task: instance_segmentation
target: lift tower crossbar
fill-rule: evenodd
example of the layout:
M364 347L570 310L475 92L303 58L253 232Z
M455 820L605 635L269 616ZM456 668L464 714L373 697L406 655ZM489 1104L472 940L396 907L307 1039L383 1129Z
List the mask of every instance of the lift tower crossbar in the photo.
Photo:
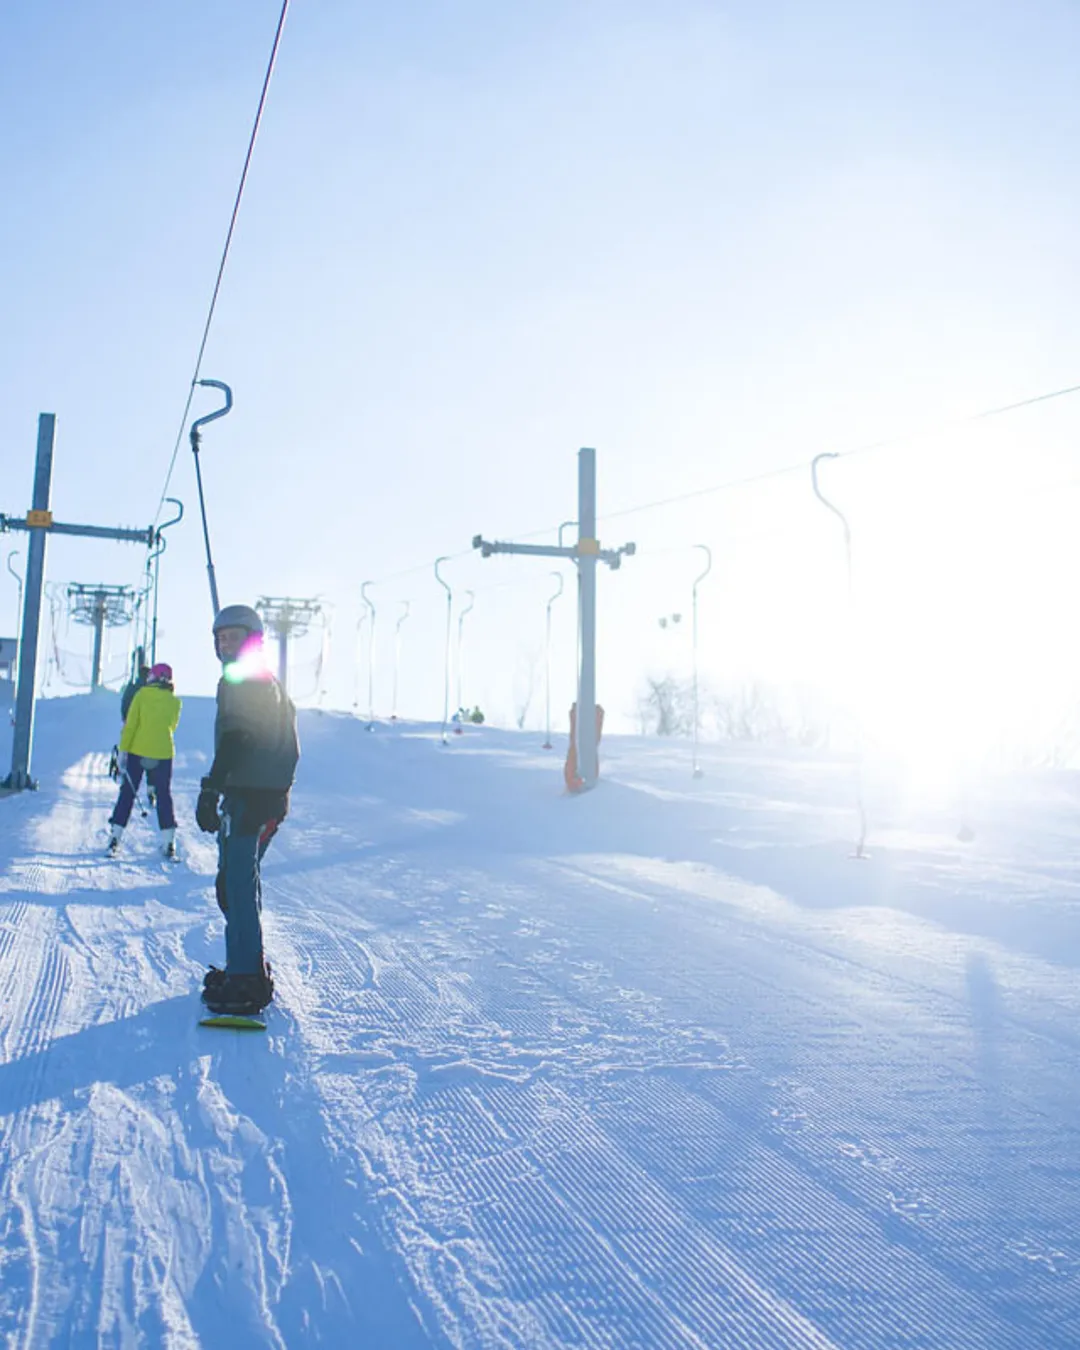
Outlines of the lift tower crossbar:
M31 775L31 766L41 602L44 583L47 539L50 533L137 543L152 548L158 535L152 526L144 530L61 523L54 521L50 507L52 470L55 433L55 414L42 412L39 416L34 481L31 509L24 515L0 515L0 533L21 529L29 533L20 647L20 655L10 773L0 786L13 792L36 787Z

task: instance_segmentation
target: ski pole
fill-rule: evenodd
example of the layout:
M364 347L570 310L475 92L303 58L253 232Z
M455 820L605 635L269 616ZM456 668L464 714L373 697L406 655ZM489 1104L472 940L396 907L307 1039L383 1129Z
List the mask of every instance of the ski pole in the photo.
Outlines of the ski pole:
M139 803L137 790L128 770L126 759L125 760L123 774L133 794L133 804L139 807L142 818L148 818L148 811Z

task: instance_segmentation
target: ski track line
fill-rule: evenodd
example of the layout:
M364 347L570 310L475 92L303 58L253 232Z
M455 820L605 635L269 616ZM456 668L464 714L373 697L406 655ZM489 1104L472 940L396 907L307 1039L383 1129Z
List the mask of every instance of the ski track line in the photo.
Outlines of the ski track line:
M0 895L13 892L57 896L76 891L114 892L126 886L136 886L145 881L145 874L119 860L104 859L105 838L100 824L113 799L114 790L105 770L107 757L97 752L88 754L62 774L60 782L49 794L54 798L46 813L30 817L24 824L24 856L13 856L0 880Z
M852 1010L858 1005L859 1018L876 1026L897 1045L905 1045L912 1040L911 1032L940 1038L940 1063L952 1063L956 1077L974 1083L969 1057L973 1033L971 1011L960 996L941 989L910 981L878 967L837 955L830 961L830 953L786 936L727 909L721 914L712 909L703 917L710 928L740 929L752 936L767 952L765 959L758 958L759 970L769 962L777 966L776 954L785 953L805 969L804 951L810 950L823 966L834 966L834 984L848 984L859 999L847 997L838 1005ZM1054 1084L1061 1102L1060 1114L1070 1113L1075 1107L1075 1082L1068 1040L1031 1027L1025 1019L1001 1013L1000 1022L1015 1029L1024 1038L1043 1043L1043 1055L1051 1047L1059 1062L1040 1065L1040 1082L1045 1086ZM597 884L651 903L665 898L663 891L641 890L621 884L614 886L601 876ZM900 1038L895 1030L901 1018L885 1016L880 1010L890 995L902 1011L906 1035ZM821 995L803 994L805 1007L820 1009L829 1006ZM1031 1110L1029 1101L1019 1088L1010 1093L1021 1108ZM700 995L708 992L707 980L694 987ZM896 1001L897 991L916 997ZM1019 1058L1029 1062L1031 1054L1014 1052ZM961 1046L967 1055L966 1063L956 1053ZM829 1001L835 1004L835 990L831 990Z
M618 1121L613 1119L610 1123L609 1133L613 1139L619 1140L623 1148L628 1148L631 1153L643 1159L644 1176L657 1175L667 1176L678 1184L681 1179L669 1166L659 1166L664 1161L629 1145L636 1144L636 1139L630 1138L623 1138L618 1126ZM887 1248L885 1254L880 1251L880 1235L864 1228L860 1230L860 1240L865 1244L868 1240L868 1234L874 1238L870 1245L879 1247L879 1257L882 1261L887 1259ZM852 1290L850 1286L842 1292L842 1297L837 1300L836 1306L850 1305ZM720 1073L712 1075L719 1081L725 1082L730 1080L737 1082L745 1075L737 1074L733 1075ZM755 1127L759 1132L762 1128L760 1121L756 1125L744 1117L740 1122L744 1129L749 1126L751 1134ZM946 1305L956 1301L952 1291L945 1294L939 1289L938 1294L942 1296ZM966 1343L966 1332L961 1331L954 1338L956 1344ZM830 1203L823 1207L835 1207L831 1191L827 1189L827 1200ZM809 1207L812 1211L815 1203L818 1209L822 1208L821 1198L817 1197ZM804 1190L813 1183L811 1179L800 1178ZM880 1325L869 1345L877 1344L877 1337L881 1335ZM782 1194L785 1187L790 1190L791 1184L790 1178L786 1178L784 1184L780 1189ZM838 1267L846 1270L849 1263L839 1262ZM800 1286L796 1285L792 1289L793 1296L798 1294ZM619 1073L619 1081L624 1081L625 1073ZM634 1186L629 1186L629 1193L634 1193ZM722 1132L716 1130L716 1135Z
M194 1230L177 1201L187 1184L176 1177L177 1142L185 1130L168 1103L177 1084L145 1084L125 1093L107 1081L91 1084L85 1102L73 1110L42 1098L50 1058L44 1053L54 1040L72 956L83 969L82 987L97 990L99 997L66 1010L76 1029L139 1012L152 991L191 984L180 942L191 921L162 905L116 907L108 902L148 877L145 867L108 861L70 865L67 855L95 842L91 815L101 804L84 800L95 771L92 757L65 775L58 803L31 828L56 861L12 861L5 889L51 896L98 890L103 894L96 918L87 908L0 901L0 1011L4 1064L31 1061L6 1100L0 1154L9 1221L3 1230L0 1323L25 1348L71 1342L91 1330L118 1344L134 1344L139 1337L181 1348L202 1344L189 1324L182 1295L172 1275L178 1234ZM65 1270L74 1261L76 1269L96 1271L77 1297ZM73 1225L82 1235L77 1249L69 1250ZM271 1334L260 1343L284 1344Z
M1013 1344L1014 1334L968 1292L926 1268L920 1254L890 1242L871 1214L861 1214L826 1179L806 1175L799 1163L778 1152L753 1121L725 1116L681 1084L649 1079L609 1088L607 1101L594 1104L595 1119L656 1182L676 1182L686 1207L723 1240L740 1249L750 1245L745 1261L768 1278L775 1292L796 1302L803 1312L846 1347L902 1347L914 1344L978 1347Z
M26 1102L37 1103L46 1068L46 1055L37 1052L50 1043L54 1026L62 1001L67 972L66 954L54 943L55 915L37 910L24 926L18 947L8 958L11 971L0 1006L9 1010L13 1019L4 1029L4 1063L16 1063L29 1057L29 1069L17 1076L14 1098L4 1101L4 1114L0 1121L0 1160L7 1159L7 1166L0 1166L0 1199L12 1218L5 1226L0 1254L0 1311L4 1310L3 1288L13 1289L9 1267L25 1263L29 1299L21 1321L26 1328L27 1344L31 1344L42 1297L42 1260L32 1199L25 1190L24 1175L38 1127L47 1129L57 1107L47 1104L26 1109ZM24 1240L21 1248L15 1235L15 1215Z
M649 1286L658 1281L655 1268L644 1279L632 1260L605 1248L606 1240L597 1228L592 1191L612 1162L606 1156L599 1168L584 1179L585 1190L568 1201L551 1190L551 1175L539 1176L527 1206L521 1187L501 1206L505 1213L527 1212L532 1219L542 1211L555 1216L550 1224L560 1230L549 1238L550 1247L559 1255L537 1283L558 1287L560 1271L565 1283L570 1266L570 1292L587 1298L594 1323L599 1321L605 1330L586 1337L587 1343L604 1343L610 1335L619 1343L636 1343L632 1329L638 1326L645 1343L655 1345L702 1343L744 1344L742 1336L734 1338L738 1315L729 1307L718 1313L715 1327L703 1326L701 1343L672 1307L661 1307ZM444 1168L443 1156L450 1151L452 1176L443 1179L457 1190L469 1160L461 1158L461 1138L457 1137L458 1149L448 1150L445 1125L445 1093L440 1091L426 1113L413 1113L397 1127L421 1141L434 1129L438 1131L434 1149L419 1144L415 1155L422 1170L419 1192L432 1189L431 1168ZM762 1330L760 1316L752 1322L754 1333L747 1332L746 1344L821 1344L824 1338L796 1337L789 1324L776 1342ZM536 1265L536 1235L516 1251L497 1241L495 1247L503 1251L505 1263L512 1272ZM713 1288L720 1276L715 1268L706 1268L685 1292L684 1306L695 1307L695 1321L699 1311L701 1290ZM683 1254L661 1250L658 1264L692 1267ZM626 1179L629 1194L638 1195L648 1180L636 1174ZM498 1202L498 1193L483 1196L482 1207ZM536 1123L531 1113L523 1128L527 1131ZM624 1292L598 1297L597 1290ZM721 1324L727 1340L716 1341ZM560 1314L564 1321L570 1310L564 1306ZM626 1289L638 1291L633 1298L625 1293Z
M855 912L864 931L849 933L830 931L826 911L804 910L790 901L797 925L812 937L818 929L833 945L822 948L836 959L872 965L893 977L940 995L942 976L954 983L964 975L963 965L974 957L992 961L1006 995L1016 988L1028 1002L1046 1007L1045 1020L1036 1025L1013 1014L1014 1020L1037 1033L1058 1041L1073 1054L1080 1050L1080 1034L1065 1034L1057 1024L1063 1013L1080 1017L1080 1000L1074 970L1054 963L1045 956L1009 949L1007 937L982 936L945 927L930 905L919 911L894 910L876 903ZM1010 899L975 889L966 873L957 878L955 887L941 886L942 907L947 920L949 900L1030 911L1033 900L1044 903L1058 913L1076 908L1071 898L1048 901L1042 890L1031 896L1022 893L1024 882L1031 884L1031 876L1018 875ZM709 902L709 894L686 884L691 874L684 870L683 874L649 879ZM885 958L885 966L867 960L868 951ZM708 885L709 872L698 868L699 878ZM888 925L885 943L878 935ZM922 950L912 950L912 942L920 942Z
M90 1068L86 1100L74 1108L49 1101L10 1117L18 1133L9 1183L22 1230L6 1229L0 1250L10 1253L0 1285L0 1311L12 1300L0 1323L6 1329L9 1310L18 1320L11 1333L23 1347L80 1342L95 1335L115 1344L164 1343L178 1347L210 1343L219 1318L206 1321L204 1303L214 1284L227 1290L239 1269L250 1292L249 1344L285 1345L273 1319L290 1261L288 1231L268 1225L268 1217L292 1210L282 1174L271 1151L266 1168L251 1169L264 1150L256 1129L213 1082L202 1088L198 1107L184 1076L143 1081L125 1092L107 1080L95 1083ZM191 970L179 942L193 921L151 901L115 910L104 893L101 906L54 907L0 902L5 957L0 962L0 983L19 996L1 1005L9 1021L0 1025L14 1059L35 1057L19 1100L37 1101L63 991L53 969L63 967L67 945L100 997L67 1013L76 1030L131 1017L155 1001L148 993L171 981L188 990ZM56 880L63 867L27 867L31 885L47 896L94 885L107 892L125 877L146 878L145 868L105 861L81 869L71 885ZM184 1252L184 1232L203 1233L212 1226L222 1238L223 1259L203 1257L196 1282L190 1271L201 1264ZM55 848L72 847L86 835L79 811L66 807L59 827L55 808L46 835ZM210 1121L215 1141L188 1145L197 1118ZM219 1219L189 1214L193 1187ZM209 1049L216 1066L240 1049L223 1040ZM234 1326L245 1299L233 1289L227 1307ZM113 974L115 986L94 980L94 965ZM82 1294L72 1295L71 1273L78 1270ZM250 1065L233 1054L233 1062L249 1077ZM276 1199L269 1205L258 1170ZM87 1203L73 1199L87 1185Z
M606 872L592 871L587 867L559 861L548 865L568 874L649 902L680 903L690 913L708 921L718 917L716 910L722 908L724 922L756 933L779 945L820 958L823 964L851 967L886 982L879 990L890 985L953 1004L960 1002L958 996L925 979L915 979L891 966L883 966L809 938L797 936L748 913L745 906L735 906L722 896L713 896L686 886L683 873L646 877L640 864L628 871L613 860L606 860ZM1065 1035L1059 1030L1004 1011L1002 1018L1035 1036L1041 1036L1073 1055L1080 1049L1080 1035ZM775 900L777 893L755 883L745 883L723 871L702 876L703 881L722 881L729 890L732 884L744 890L766 893ZM1068 1010L1080 1014L1080 1003L1069 980L1062 976L1061 985L1076 1002ZM947 972L945 964L921 959L933 974ZM801 920L805 927L814 927L814 911ZM1052 1008L1059 1014L1063 1009L1060 1000ZM833 934L837 942L852 940ZM1025 987L1024 994L1030 998L1032 991ZM972 940L969 946L985 945ZM957 939L950 937L944 940L953 943Z
M496 1086L482 1104L471 1091L454 1087L438 1095L439 1116L462 1119L497 1108L501 1131L511 1124L519 1143L454 1158L454 1179L495 1247L509 1253L508 1267L523 1283L527 1277L542 1291L564 1287L562 1306L551 1307L550 1295L540 1295L552 1323L572 1312L573 1301L581 1300L593 1315L603 1308L602 1331L594 1326L587 1343L752 1347L833 1345L820 1330L749 1275L744 1267L616 1148L580 1103L548 1084ZM546 1238L538 1252L535 1229L538 1215Z
M323 1091L336 1108L328 1123L340 1147L355 1151L359 1139L369 1170L374 1164L383 1195L382 1224L389 1240L401 1251L419 1297L450 1343L469 1350L474 1346L550 1345L534 1315L522 1303L499 1296L490 1270L491 1254L478 1262L466 1224L454 1224L448 1233L434 1231L423 1215L428 1188L421 1181L413 1162L405 1162L397 1120L400 1109L408 1109L395 1081L382 1084L385 1100L381 1106L373 1104L371 1092L358 1091L353 1077L323 1072ZM393 999L399 997L408 1013L426 1033L440 1021L432 1010L447 1006L438 984L411 971L390 976L391 991L371 989L364 1015L377 1046L370 1052L385 1064L394 1065L405 1047ZM315 931L292 935L296 944L331 942L335 975L351 963L346 946L322 924L311 925ZM342 1037L339 1018L336 1043L316 1025L312 1028L316 1048L336 1049ZM359 969L362 974L370 969L368 952L362 952ZM387 962L400 959L401 951L395 949L383 952ZM321 972L321 949L315 964ZM350 1123L359 1116L364 1124Z
M312 1174L306 1189L296 1182L290 1230L304 1233L300 1239L289 1238L297 1253L272 1303L276 1324L288 1344L294 1343L286 1329L286 1316L294 1337L302 1326L305 1339L320 1336L319 1303L323 1317L330 1316L328 1335L346 1338L339 1343L352 1343L367 1323L368 1313L362 1306L349 1313L343 1326L339 1320L354 1298L349 1279L357 1255L366 1262L365 1273L356 1273L361 1289L402 1280L408 1266L394 1243L374 1263L381 1275L372 1275L372 1246L365 1232L371 1220L363 1207L355 1209L367 1187L357 1160L355 1137L334 1127L326 1116L334 1101L333 1076L313 1077L310 1067L311 1050L333 1049L339 1000L359 982L367 983L373 974L363 946L352 948L342 937L342 926L326 922L307 904L293 913L288 906L271 905L266 912L267 950L276 961L280 1006L294 1024L285 1037L271 1034L272 1060L283 1080L278 1087L263 1086L275 1099L288 1096L290 1126L299 1104L310 1099L311 1119L305 1132L284 1128L282 1144L295 1172L300 1149L306 1158L316 1137L329 1152L323 1168L306 1166L302 1175ZM375 1322L388 1345L421 1345L418 1312L395 1308L381 1310ZM241 1043L225 1044L213 1063L231 1061L247 1075L247 1052ZM315 1254L336 1231L347 1248L331 1255L332 1266L320 1268ZM323 1192L328 1176L341 1174L342 1159L349 1159L340 1188L330 1197ZM297 1303L303 1296L297 1273L307 1278L308 1301ZM223 1102L227 1091L224 1072L217 1079ZM433 1333L423 1345L444 1343ZM329 979L322 979L324 957ZM329 1212L334 1212L333 1227L328 1227Z
M926 1232L944 1225L935 1221L942 1208L926 1201L933 1188L917 1183L919 1164L910 1159L913 1135L939 1141L942 1134L951 1148L938 1148L944 1163L933 1170L935 1178L951 1177L962 1159L961 1178L974 1202L974 1208L954 1207L947 1218L953 1246L966 1231L978 1231L979 1223L986 1220L985 1175L1000 1175L1002 1169L999 1157L984 1158L980 1149L971 1150L971 1136L954 1124L956 1082L936 1068L946 1095L935 1116L927 1118L921 1129L910 1119L912 1100L901 1097L899 1115L883 1105L898 1095L896 1079L912 1081L927 1071L918 1058L928 1054L925 1046L906 1049L891 1024L885 1028L891 1044L883 1046L867 1036L845 1041L839 1056L822 1049L820 1075L805 1073L811 1081L827 1082L830 1062L839 1059L859 1088L854 1100L848 1090L830 1106L837 1118L845 1111L875 1109L876 1124L867 1123L871 1139L887 1121L901 1118L909 1123L903 1140L880 1147L851 1138L851 1129L831 1129L823 1140L820 1130L777 1131L777 1145L795 1157L808 1146L820 1155L805 1158L802 1164L867 1211L909 1220L918 1227L908 1229L908 1237L925 1241ZM1048 1178L1028 1176L1011 1186L1031 1210L1037 1200L1041 1220L1009 1241L1009 1264L1000 1270L1002 1288L1014 1287L1025 1263L1029 1269L1042 1251L1047 1261L1077 1272L1075 1225L1077 1209L1076 1131L1070 1126L1058 1127L1057 1138L1049 1140L1038 1116L1016 1092L1013 1109L1029 1121L1014 1145L1004 1143L1006 1160L1035 1147L1039 1156L1059 1159ZM926 1257L961 1282L971 1280L982 1267L1000 1268L983 1246L968 1252L968 1261L960 1263L943 1247L936 1257L928 1252ZM703 969L698 980L686 969L684 978L697 995L692 1001L698 1009L707 1005L709 984L715 983L716 971ZM1017 1314L1024 1299L1018 1297L1014 1308L991 1287L990 1301L1005 1303L1000 1310L1006 1316ZM784 1000L780 982L766 1004L774 1017ZM931 1064L956 1055L948 1045L927 1055ZM830 1110L829 1100L818 1085L813 1093L815 1108ZM837 1150L847 1157L847 1176L834 1176ZM1059 1217L1058 1229L1047 1236L1044 1221L1053 1214ZM1060 1311L1062 1316L1075 1318L1075 1295ZM716 1091L726 1081L720 1076L712 1081ZM1072 1183L1071 1192L1061 1187L1063 1177ZM1016 1225L1015 1202L1010 1207L1012 1225ZM1029 1315L1046 1317L1046 1310L1035 1309ZM759 971L764 963L756 957L753 964ZM897 1154L903 1150L910 1155L903 1162ZM876 1092L872 1085L876 1077L882 1084ZM804 1036L804 1050L814 1044ZM898 1057L897 1046L907 1051ZM1069 1296L1062 1289L1059 1300Z
M28 908L25 901L0 901L0 972L3 972L8 963L8 953L17 942L21 933ZM6 997L3 986L0 986L0 1009L6 1005Z
M826 1344L826 1340L806 1323L796 1337L795 1327L802 1321L793 1310L787 1310L777 1339L762 1343L760 1336L763 1307L767 1306L771 1319L776 1320L778 1304L759 1291L756 1297L758 1316L746 1338L732 1339L737 1315L730 1307L716 1312L716 1325L705 1330L706 1340L698 1343L690 1327L681 1322L673 1309L658 1310L655 1297L627 1259L608 1252L607 1261L614 1268L597 1271L594 1280L583 1282L584 1288L623 1288L627 1283L645 1292L642 1299L635 1299L633 1314L615 1319L628 1333L643 1320L648 1327L648 1344L707 1344L723 1325L728 1340L724 1344ZM445 1026L447 1015L455 1000L447 998L446 984L410 969L407 955L388 980L383 981L382 994L393 1004L397 1014L425 1039L433 1027ZM590 1255L604 1244L580 1197L572 1216L566 1217L567 1203L545 1187L546 1203L551 1210L563 1213L563 1227L575 1236L572 1242L566 1233L560 1233L556 1246L562 1262L568 1250L573 1252L572 1267L579 1271L588 1267ZM717 1279L717 1270L708 1267L685 1293L692 1306L701 1299L702 1292L712 1287ZM426 1123L421 1113L411 1113L411 1119L403 1124L407 1134L420 1142L433 1123ZM440 1145L433 1156L429 1148L418 1142L417 1161L426 1159L429 1166L447 1144L440 1129ZM612 1328L610 1315L603 1320L607 1330L599 1341L587 1336L589 1343L604 1343ZM439 1054L440 1040L445 1048L444 1033L428 1047L433 1057ZM520 1263L516 1254L510 1253L508 1265L515 1270ZM732 1283L733 1264L727 1257L728 1283ZM432 1187L421 1182L417 1189L422 1193ZM634 1186L645 1184L642 1178L634 1176ZM559 1316L565 1321L569 1311L565 1306ZM739 1275L745 1287L750 1278L744 1274ZM449 1058L447 1050L442 1048L442 1059ZM460 1159L456 1159L454 1171L458 1170ZM467 1006L460 1011L476 1012ZM410 1177L399 1177L399 1181L409 1181ZM460 1053L451 1056L460 1062ZM677 1227L673 1219L669 1227ZM369 1015L376 1010L369 1006Z
M85 1099L74 1109L51 1102L19 1115L10 1175L24 1223L23 1251L32 1254L33 1270L17 1282L8 1271L5 1284L13 1297L32 1288L30 1325L25 1328L25 1347L75 1343L94 1329L110 1343L194 1346L204 1342L195 1325L210 1330L197 1293L208 1277L229 1292L229 1315L235 1325L256 1327L252 1344L284 1346L270 1311L280 1292L280 1273L288 1261L289 1198L280 1171L257 1128L228 1105L206 1073L211 1057L205 1056L198 1079L179 1067L167 1078L159 1074L123 1089L89 1071ZM194 1033L184 1022L193 1049ZM211 1231L222 1239L215 1248Z
M405 1002L405 1006L407 1010L415 1015L414 1010L409 1004L415 1002L415 998L406 998ZM430 991L431 985L430 979L427 980L420 983L421 988L427 987ZM1000 1331L999 1331L995 1339L1000 1340ZM509 957L509 953L503 953Z
M822 964L835 966L836 983L849 983L859 992L860 1018L875 1024L896 1041L897 1017L885 1017L877 1010L886 1004L886 996L898 990L916 997L896 1004L903 1010L905 1030L915 1030L921 1035L936 1035L944 1041L940 1049L942 1062L954 1061L954 1072L973 1081L969 1064L960 1061L958 1048L968 1057L973 1036L972 1013L965 996L938 987L910 981L894 972L838 954L830 961L830 953L810 944L809 951L824 958ZM1056 1063L1044 1062L1040 1067L1040 1082L1044 1085L1054 1084L1068 1111L1074 1106L1075 1090L1071 1055L1060 1057L1072 1047L1070 1040L1031 1026L1026 1019L1002 1012L996 1018L1003 1025L1016 1029L1025 1041L1043 1042L1042 1055L1051 1050L1060 1060ZM703 916L708 926L747 931L773 954L785 951L805 967L806 944L746 918L743 914L725 909L721 915L712 910ZM650 902L665 898L663 891L641 890L621 885L614 889ZM805 1005L822 1007L821 996L809 995ZM1018 1057L1028 1062L1032 1058L1030 1045ZM843 1007L856 1007L855 999L844 999ZM598 881L602 888L611 884L601 876ZM1030 1104L1026 1098L1018 1099L1026 1109ZM868 988L874 996L865 997ZM703 983L698 992L706 992Z
M336 873L333 893L269 892L287 903L268 917L268 933L292 955L279 972L284 992L301 991L296 1024L303 1040L324 1053L315 1074L329 1137L363 1164L381 1187L383 1230L396 1242L439 1331L465 1350L487 1345L817 1346L833 1344L798 1303L835 1329L879 1314L885 1272L894 1260L901 1321L875 1327L878 1340L840 1342L878 1347L919 1343L879 1338L910 1333L927 1345L1020 1346L967 1291L934 1284L921 1252L892 1251L879 1226L881 1176L895 1183L895 1157L865 1137L867 1102L848 1100L826 1074L838 1046L848 1050L859 1027L877 1026L848 1077L857 1082L884 1053L906 1078L926 1049L863 1007L904 982L845 976L860 991L859 1018L800 1041L816 1113L850 1124L831 1170L799 1156L807 1141L837 1152L808 1113L784 1116L771 1138L766 1127L789 1087L752 1065L777 1058L783 1027L823 1017L844 980L835 969L807 995L804 954L789 949L742 981L753 1006L779 1011L780 1029L759 1031L743 1016L737 1054L714 1033L671 1019L674 998L633 988L651 956L649 931L619 929L618 951L606 955L601 935L561 922L576 941L552 946L549 894L472 874L499 902L465 908L454 884L395 865ZM143 1330L184 1336L183 1316L165 1296L151 1315L147 1289L166 1286L154 1234L179 1231L175 1212L155 1229L146 1177L180 1175L174 1132L191 1133L167 1104L97 1085L79 1145L71 1121L57 1133L29 1131L22 1180L43 1176L75 1149L91 1149L93 1174L125 1224L148 1236L146 1266L132 1275L124 1247L98 1241L97 1268L105 1277L95 1325L118 1340ZM247 1171L265 1144L222 1085L240 1063L235 1044L202 1061L201 1118L219 1142L194 1154L222 1248L242 1262L260 1342L282 1344L273 1319L289 1261L290 1233L266 1228L266 1194L275 1194L273 1157L262 1180ZM708 955L683 942L684 1004L711 1025L730 1020L730 1005L709 982ZM881 1072L866 1097L880 1121L895 1117ZM872 1202L835 1176L837 1166L872 1180ZM140 979L160 980L166 966L143 950ZM125 1171L125 1147L132 1140L146 1170ZM765 949L780 935L762 929L750 938ZM940 1296L947 1313L928 1323L926 1310ZM109 1206L102 1202L95 1230L109 1233ZM801 965L803 982L795 997L784 989ZM536 1224L523 1219L525 1194L535 1201ZM820 1261L821 1287L803 1282ZM947 1042L941 1018L923 1018ZM373 899L374 921L354 911ZM307 966L312 990L291 973ZM348 902L334 899L359 875ZM689 1167L702 1179L686 1194Z

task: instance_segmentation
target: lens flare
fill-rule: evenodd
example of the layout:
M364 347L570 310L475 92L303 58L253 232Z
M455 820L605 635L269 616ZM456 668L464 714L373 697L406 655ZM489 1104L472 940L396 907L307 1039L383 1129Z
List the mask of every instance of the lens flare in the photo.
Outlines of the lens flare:
M269 673L262 644L256 637L246 643L234 661L226 663L223 670L223 677L228 683L236 684L255 679L265 679Z

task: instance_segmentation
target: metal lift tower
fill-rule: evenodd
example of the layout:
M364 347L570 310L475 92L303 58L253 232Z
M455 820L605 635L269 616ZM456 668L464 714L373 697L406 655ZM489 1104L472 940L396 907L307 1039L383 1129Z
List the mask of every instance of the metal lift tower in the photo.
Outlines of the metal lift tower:
M265 625L275 637L278 645L278 679L283 688L287 690L288 650L290 639L301 637L307 633L312 623L322 612L322 605L318 600L277 597L260 597L256 602L255 607Z
M94 627L91 691L100 687L104 627L119 627L132 622L135 590L128 586L92 585L73 583L67 589L68 611L74 622Z
M49 534L63 534L138 543L151 548L159 535L152 526L145 530L59 523L54 520L50 507L53 452L55 433L55 414L43 413L39 417L34 482L31 508L25 515L11 516L0 514L0 533L12 530L23 530L30 534L25 584L11 772L1 786L13 792L36 786L30 775L41 603L45 572L46 546Z
M614 570L620 567L622 557L634 555L636 545L629 543L617 549L602 549L596 536L596 451L591 448L581 448L578 459L578 541L572 548L487 541L477 534L472 543L486 557L499 553L570 559L577 564L579 579L579 620L580 658L575 736L577 771L585 789L594 787L599 776L596 716L596 563L601 560Z

